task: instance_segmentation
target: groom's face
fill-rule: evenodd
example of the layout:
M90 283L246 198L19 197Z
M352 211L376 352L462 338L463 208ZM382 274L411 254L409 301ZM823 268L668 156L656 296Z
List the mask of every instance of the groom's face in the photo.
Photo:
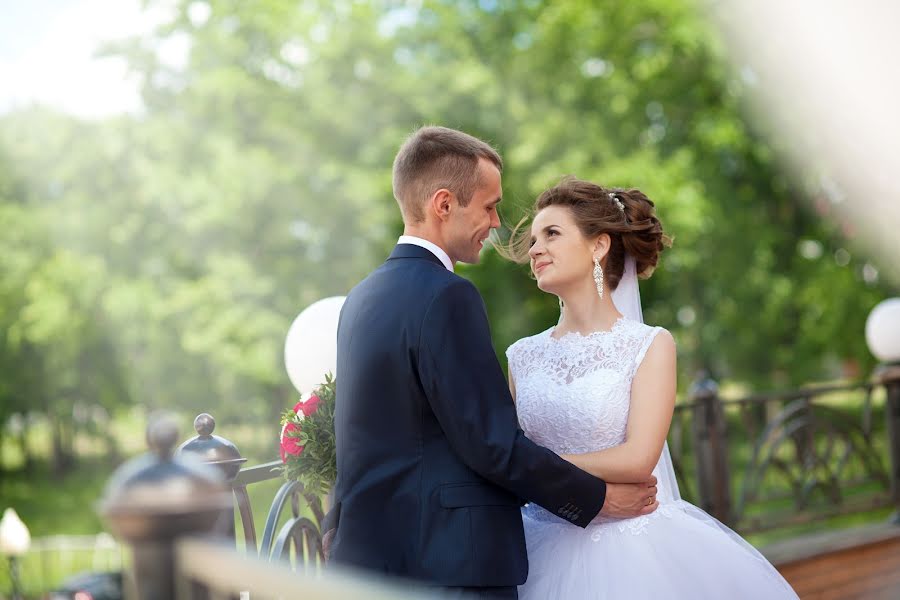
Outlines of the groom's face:
M478 165L479 175L479 183L469 204L465 207L456 204L448 222L447 251L452 260L468 263L478 263L481 250L492 229L498 228L500 224L497 207L501 199L501 176L497 167L491 161L481 158Z

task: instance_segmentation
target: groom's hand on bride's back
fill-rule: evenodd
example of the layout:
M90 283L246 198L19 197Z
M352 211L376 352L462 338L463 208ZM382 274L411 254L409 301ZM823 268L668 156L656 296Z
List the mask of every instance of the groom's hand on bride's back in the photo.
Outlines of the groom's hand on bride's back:
M639 483L607 483L606 497L600 514L611 517L624 518L640 516L652 513L660 505L656 499L657 489L657 478L652 475L649 480Z

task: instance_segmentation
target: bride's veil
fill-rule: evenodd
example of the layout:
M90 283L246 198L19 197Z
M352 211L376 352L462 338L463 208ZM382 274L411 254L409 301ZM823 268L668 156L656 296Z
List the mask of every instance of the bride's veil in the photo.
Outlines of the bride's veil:
M626 318L639 322L643 322L642 310L635 259L630 255L626 255L625 267L623 275L617 287L612 293L612 298L616 307ZM657 499L661 501L672 501L681 499L672 461L667 443L665 443L660 459L653 473L658 479L658 488Z

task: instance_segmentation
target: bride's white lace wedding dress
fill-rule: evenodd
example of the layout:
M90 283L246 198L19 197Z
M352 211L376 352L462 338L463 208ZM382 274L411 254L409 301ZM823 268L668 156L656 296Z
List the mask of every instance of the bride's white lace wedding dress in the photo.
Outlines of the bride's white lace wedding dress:
M521 600L629 600L706 599L710 600L798 598L791 588L759 552L732 531L700 509L680 499L676 485L665 472L666 451L657 470L659 507L652 515L629 519L616 519L599 516L584 530L531 503L523 508L529 564L529 579L519 590ZM510 372L515 384L518 415L524 432L532 440L561 454L591 452L615 446L625 441L632 379L659 329L622 317L610 331L582 335L572 332L557 339L551 336L552 329L516 342L507 350Z

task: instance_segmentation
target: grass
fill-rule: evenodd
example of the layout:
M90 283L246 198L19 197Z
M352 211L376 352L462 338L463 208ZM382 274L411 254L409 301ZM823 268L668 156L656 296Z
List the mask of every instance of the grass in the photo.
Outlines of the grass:
M95 507L111 471L111 466L93 458L84 462L76 469L59 478L54 477L47 462L36 463L31 473L19 472L5 473L0 488L0 496L4 505L13 507L30 530L33 538L52 535L73 535L96 534L104 529Z

